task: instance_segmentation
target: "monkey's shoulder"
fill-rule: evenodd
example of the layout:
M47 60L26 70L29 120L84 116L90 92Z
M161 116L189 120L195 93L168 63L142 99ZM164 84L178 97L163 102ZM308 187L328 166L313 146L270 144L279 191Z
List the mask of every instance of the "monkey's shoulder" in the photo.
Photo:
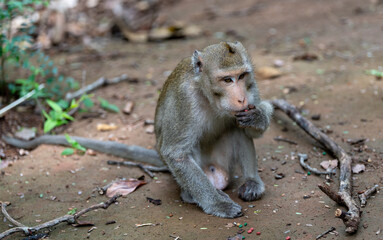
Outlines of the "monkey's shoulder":
M165 83L165 85L178 85L187 80L193 77L194 74L193 69L191 62L191 58L189 57L187 57L180 61L172 72L169 76Z

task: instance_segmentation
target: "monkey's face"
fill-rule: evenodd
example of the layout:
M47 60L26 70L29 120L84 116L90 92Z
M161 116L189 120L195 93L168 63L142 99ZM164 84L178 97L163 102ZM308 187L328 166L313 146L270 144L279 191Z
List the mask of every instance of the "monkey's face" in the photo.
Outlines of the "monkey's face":
M213 109L217 110L217 112L223 115L234 115L239 112L248 109L248 105L251 104L256 106L259 101L259 96L254 76L253 67L250 59L245 49L241 43L237 42L233 43L227 42L221 42L221 43L209 46L201 52L195 51L192 57L192 64L196 75L199 80L201 88Z
M248 104L256 104L254 95L255 81L252 71L248 71L251 69L240 68L234 71L222 71L217 73L213 78L212 85L212 92L216 106L221 112L223 111L232 115L234 115L238 112L243 111L248 108Z

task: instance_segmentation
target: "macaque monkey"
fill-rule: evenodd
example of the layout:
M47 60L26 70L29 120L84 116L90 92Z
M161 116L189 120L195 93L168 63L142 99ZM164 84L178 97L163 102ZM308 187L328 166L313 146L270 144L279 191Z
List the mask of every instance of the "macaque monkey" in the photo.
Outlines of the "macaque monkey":
M84 147L138 161L161 166L165 164L181 188L181 197L183 201L197 204L208 214L226 218L234 218L242 215L241 206L233 201L227 194L222 191L229 183L233 173L234 166L239 166L242 172L243 183L238 190L239 197L245 201L253 201L261 197L265 189L264 184L258 174L257 158L252 138L260 137L270 124L273 108L269 102L261 100L255 79L253 65L245 49L241 43L222 42L207 47L202 51L195 51L192 56L184 59L178 64L165 83L161 92L158 102L155 115L155 131L157 143L157 151L108 141L106 142L74 137ZM35 147L42 143L68 145L64 136L42 136L29 142L25 142L7 137L2 137L6 142L15 146L28 149Z
M244 182L238 191L239 197L246 201L252 201L261 197L265 189L264 184L259 176L253 138L258 137L268 128L273 110L272 106L269 102L261 101L254 75L254 70L249 56L241 43L222 42L207 47L202 51L195 51L191 57L183 59L174 70L165 83L158 101L155 117L155 129L157 144L157 150L161 158L166 164L180 186L182 199L187 202L195 203L203 209L206 213L221 217L232 218L242 215L241 206L236 203L226 194L213 185L203 168L206 163L217 162L224 164L219 166L226 174L237 163L241 168Z

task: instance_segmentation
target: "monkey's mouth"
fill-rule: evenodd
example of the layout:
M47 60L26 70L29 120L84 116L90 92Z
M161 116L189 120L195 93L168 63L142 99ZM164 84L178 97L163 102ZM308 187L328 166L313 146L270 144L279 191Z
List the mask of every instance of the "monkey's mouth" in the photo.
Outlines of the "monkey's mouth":
M232 114L236 115L236 114L249 111L250 110L257 108L254 106L256 105L250 104L247 106L248 107L238 111L232 111Z

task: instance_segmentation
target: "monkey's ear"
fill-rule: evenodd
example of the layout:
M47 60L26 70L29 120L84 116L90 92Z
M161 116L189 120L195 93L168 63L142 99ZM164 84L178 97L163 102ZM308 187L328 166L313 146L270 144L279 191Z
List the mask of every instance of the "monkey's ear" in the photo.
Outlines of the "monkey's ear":
M193 68L196 74L197 73L201 73L203 68L203 65L201 56L201 52L200 52L197 50L195 50L192 56L192 62Z

